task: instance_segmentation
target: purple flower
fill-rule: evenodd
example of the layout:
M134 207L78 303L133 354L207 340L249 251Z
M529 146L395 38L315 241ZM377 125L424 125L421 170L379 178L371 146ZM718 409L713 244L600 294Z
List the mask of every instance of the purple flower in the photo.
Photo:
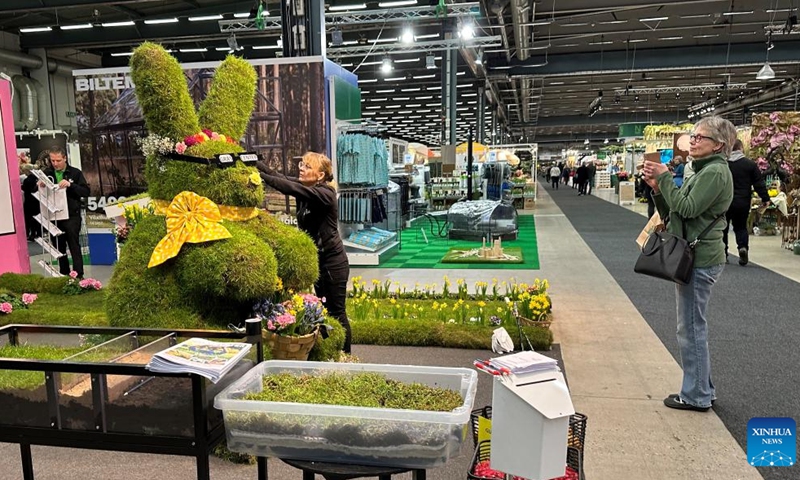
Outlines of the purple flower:
M779 112L774 112L769 115L769 117L771 122L776 123L779 121L781 116Z
M789 138L785 133L778 133L773 135L770 141L770 148L774 149L785 145L787 146L792 142L788 142Z

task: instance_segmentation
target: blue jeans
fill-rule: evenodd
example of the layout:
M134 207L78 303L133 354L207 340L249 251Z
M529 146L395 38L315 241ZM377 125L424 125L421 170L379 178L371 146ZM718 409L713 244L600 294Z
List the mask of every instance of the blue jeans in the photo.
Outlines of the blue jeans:
M710 407L712 399L716 398L715 391L711 377L711 368L708 338L707 310L713 284L717 281L724 268L724 264L708 267L694 269L690 282L686 285L676 285L677 309L677 339L680 350L683 378L680 396L684 402L699 407Z

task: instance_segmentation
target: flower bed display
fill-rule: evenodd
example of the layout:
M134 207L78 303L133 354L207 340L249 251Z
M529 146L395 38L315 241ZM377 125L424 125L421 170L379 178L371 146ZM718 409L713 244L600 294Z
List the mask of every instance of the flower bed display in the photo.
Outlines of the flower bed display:
M348 315L355 321L377 318L401 320L427 319L450 323L502 326L507 327L515 324L515 313L531 321L549 321L552 314L552 303L548 292L549 284L547 280L537 280L530 284L492 280L491 287L488 282L479 281L474 284L473 293L469 293L468 285L461 279L457 279L455 290L446 275L440 289L437 284L416 284L412 290L398 282L372 280L372 289L367 289L367 284L360 276L352 279L353 288L348 301Z
M800 186L800 168L800 112L774 112L769 114L759 114L753 115L750 145L750 154L752 159L756 161L765 176L778 178L785 186L787 194Z
M458 453L464 440L477 385L477 375L474 370L457 368L400 366L391 365L268 361L259 365L216 397L215 406L224 412L228 446L233 451L257 455L370 465L390 465L412 468L432 468L443 464ZM276 381L292 385L280 395L264 391L276 387ZM327 381L342 387L333 390L320 386L319 378L311 380L307 377L327 377ZM361 394L369 400L356 402L347 392ZM445 409L452 408L446 411L426 411L412 407ZM337 402L337 405L320 405L320 401ZM298 403L295 398L305 401L320 400L313 403ZM297 378L286 382L286 374ZM348 380L357 384L343 387ZM280 401L263 401L259 398L276 399ZM431 400L431 391L438 400ZM429 391L425 386L438 388Z

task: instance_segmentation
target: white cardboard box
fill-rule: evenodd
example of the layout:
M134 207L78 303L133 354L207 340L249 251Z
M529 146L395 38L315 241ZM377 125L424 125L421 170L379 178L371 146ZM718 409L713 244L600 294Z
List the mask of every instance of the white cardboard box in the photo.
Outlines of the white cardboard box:
M507 377L495 377L493 387L492 418L491 468L512 475L516 475L532 480L542 480L560 477L565 474L569 419L575 412L568 389L561 372L555 370Z

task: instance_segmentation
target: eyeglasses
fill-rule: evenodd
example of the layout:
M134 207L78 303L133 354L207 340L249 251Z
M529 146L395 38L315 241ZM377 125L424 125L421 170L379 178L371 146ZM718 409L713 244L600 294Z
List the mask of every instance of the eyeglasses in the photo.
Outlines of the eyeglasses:
M308 165L302 161L301 161L299 162L298 163L298 168L301 170L308 169L310 168L309 165Z
M697 143L705 139L711 140L716 142L717 141L713 138L708 136L706 136L699 134L691 134L689 137L691 142Z

